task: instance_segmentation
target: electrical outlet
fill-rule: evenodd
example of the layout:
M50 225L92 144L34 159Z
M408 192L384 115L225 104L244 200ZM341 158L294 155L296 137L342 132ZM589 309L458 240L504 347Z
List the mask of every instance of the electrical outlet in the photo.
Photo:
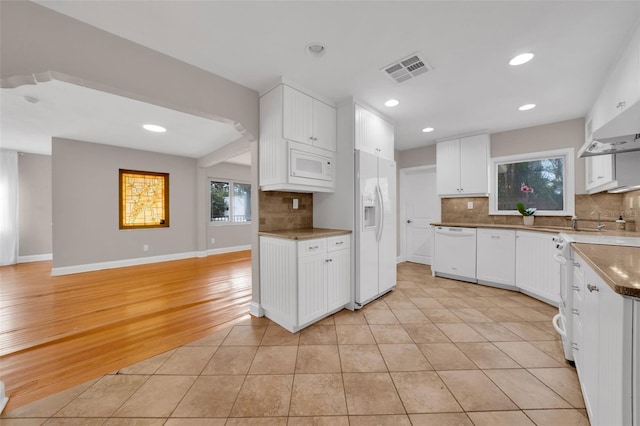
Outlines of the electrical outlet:
M144 244L143 247L143 251L146 252L149 250L149 246L148 244Z
M212 243L210 244L215 244L215 238L211 238L210 242Z
M299 207L299 200L297 199L293 199L293 209L298 209Z
M471 201L469 202L467 202L467 208L469 209L473 209L473 202Z

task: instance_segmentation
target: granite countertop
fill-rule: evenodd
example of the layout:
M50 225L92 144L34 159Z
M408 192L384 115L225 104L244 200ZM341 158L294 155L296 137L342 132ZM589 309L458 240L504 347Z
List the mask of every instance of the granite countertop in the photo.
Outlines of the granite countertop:
M640 298L640 247L617 246L581 243L572 243L573 248L615 292L623 295Z
M529 231L555 233L576 234L599 235L615 236L634 237L640 237L640 232L608 230L602 230L579 228L578 230L574 230L569 227L550 226L538 225L531 226L503 224L473 223L436 222L438 223L431 223L432 226L458 227L477 228L509 229Z
M301 229L281 230L276 231L259 232L259 236L265 236L297 240L302 240L334 236L350 234L353 232L349 230L345 230L321 228L305 228Z

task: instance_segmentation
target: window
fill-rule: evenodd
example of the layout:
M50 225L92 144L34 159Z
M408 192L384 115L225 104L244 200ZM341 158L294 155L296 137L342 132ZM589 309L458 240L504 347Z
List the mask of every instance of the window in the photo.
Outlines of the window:
M244 223L251 222L251 184L236 182L226 180L210 179L210 221L212 224L235 223Z
M520 202L524 204L526 208L537 208L536 215L543 216L570 216L574 214L574 149L566 149L502 157L492 158L492 188L490 194L490 214L499 215L506 215L519 214L516 209L516 203Z
M169 227L169 174L127 170L119 169L119 229L131 229L161 227Z

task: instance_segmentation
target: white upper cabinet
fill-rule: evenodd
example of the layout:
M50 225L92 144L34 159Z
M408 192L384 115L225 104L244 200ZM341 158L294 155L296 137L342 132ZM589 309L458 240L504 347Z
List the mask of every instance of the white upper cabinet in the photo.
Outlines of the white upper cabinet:
M336 108L298 90L284 84L280 84L260 97L260 128L259 151L260 189L265 190L273 190L307 192L333 192L335 188L334 176L336 151Z
M394 129L393 125L375 114L356 104L355 107L355 148L378 156L385 159L394 160Z
M488 182L490 140L488 134L480 134L441 142L436 145L437 169L437 180L438 196L455 196L488 195Z
M336 109L304 93L283 84L283 138L307 144L332 151L336 151Z
M640 26L634 34L619 60L613 67L595 104L592 109L592 125L594 132L631 106L640 101Z

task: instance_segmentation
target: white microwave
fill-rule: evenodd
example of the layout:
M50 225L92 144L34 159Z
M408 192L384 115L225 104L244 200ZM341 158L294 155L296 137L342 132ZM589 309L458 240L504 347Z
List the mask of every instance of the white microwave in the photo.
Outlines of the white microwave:
M308 145L290 141L288 142L289 172L289 183L305 185L318 186L330 188L334 187L335 153Z

